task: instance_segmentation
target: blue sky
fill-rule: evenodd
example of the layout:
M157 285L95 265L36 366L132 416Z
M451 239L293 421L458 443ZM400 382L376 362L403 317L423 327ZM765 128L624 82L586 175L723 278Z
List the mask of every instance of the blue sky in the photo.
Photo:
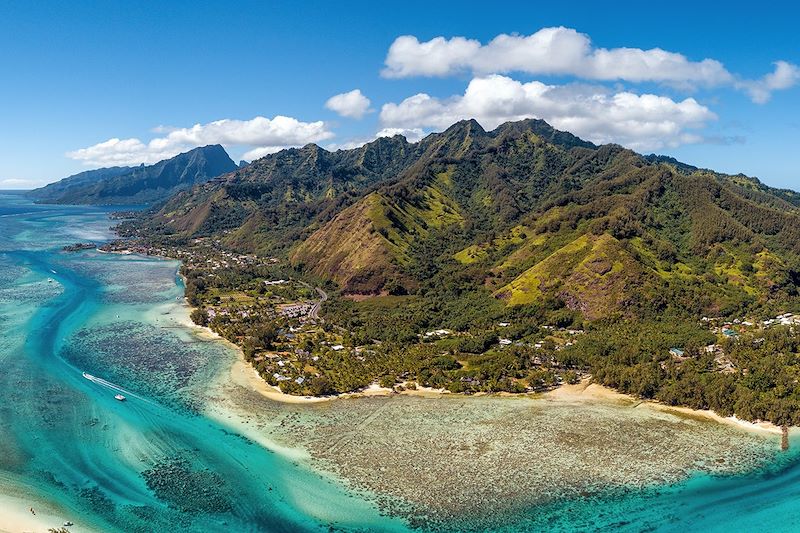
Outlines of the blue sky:
M154 161L200 144L222 142L236 161L311 141L332 149L357 145L383 134L403 131L411 138L444 128L450 121L475 116L488 130L507 119L538 116L595 142L617 142L641 151L664 153L696 165L757 176L769 185L800 189L800 69L800 38L796 29L800 9L789 4L762 9L744 3L719 9L696 2L670 2L668 10L639 2L592 3L476 2L307 2L303 3L233 2L8 2L0 3L0 188L30 188L87 168ZM328 103L331 96L359 91Z

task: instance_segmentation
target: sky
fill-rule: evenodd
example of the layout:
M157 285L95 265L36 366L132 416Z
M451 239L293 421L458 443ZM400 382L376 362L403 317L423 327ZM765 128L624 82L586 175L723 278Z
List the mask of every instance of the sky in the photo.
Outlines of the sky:
M0 189L27 189L91 168L156 162L197 146L221 143L235 161L254 159L283 148L314 142L330 150L354 147L383 135L404 134L411 142L462 119L475 118L489 131L505 121L535 117L596 143L615 142L641 152L671 155L687 163L729 173L746 173L772 186L800 189L800 34L796 28L800 8L790 3L751 4L728 2L721 8L698 2L429 2L179 2L61 2L0 1Z

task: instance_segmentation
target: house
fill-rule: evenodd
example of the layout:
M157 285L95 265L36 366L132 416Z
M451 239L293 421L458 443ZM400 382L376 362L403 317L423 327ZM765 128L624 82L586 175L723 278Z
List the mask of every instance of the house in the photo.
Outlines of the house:
M506 339L503 338L499 339L499 344L502 346L507 346L513 343L512 342L510 339Z
M344 349L344 347L343 345L337 344L330 347L335 351L339 351L343 349Z
M672 347L669 351L670 355L674 357L684 357L685 353L683 349Z
M301 376L301 377L296 378L295 381L298 385L302 384L305 380L305 378Z
M439 329L431 331L425 333L424 336L428 338L436 336L437 337L443 337L451 334L452 332L450 330L442 329Z

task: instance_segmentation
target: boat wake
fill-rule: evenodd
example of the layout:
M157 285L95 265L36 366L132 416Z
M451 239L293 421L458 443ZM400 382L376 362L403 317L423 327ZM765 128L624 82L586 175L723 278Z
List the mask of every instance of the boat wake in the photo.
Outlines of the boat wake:
M152 404L152 401L128 390L120 386L101 378L91 375L84 371L82 374L84 378L90 381L108 389L124 395L124 397L132 397L144 402Z

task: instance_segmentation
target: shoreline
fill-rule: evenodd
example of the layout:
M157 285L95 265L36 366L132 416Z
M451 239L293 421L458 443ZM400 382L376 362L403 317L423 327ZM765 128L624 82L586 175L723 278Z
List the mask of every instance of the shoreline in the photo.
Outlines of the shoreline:
M79 516L70 517L70 513L60 508L51 500L40 499L33 496L28 497L22 494L0 494L0 508L3 512L0 521L0 533L44 533L61 528L67 519L74 521L76 525L68 527L71 533L91 532L99 531L86 524L80 523ZM29 511L32 507L35 511L35 515Z
M764 421L752 422L740 419L735 416L725 417L711 410L699 410L681 406L672 406L651 400L643 400L591 382L587 379L576 385L563 384L551 390L540 393L479 393L470 395L450 392L446 390L423 387L413 390L394 391L373 383L363 390L328 396L300 396L283 393L279 388L267 383L258 373L254 367L245 360L241 348L221 336L206 326L197 325L190 320L187 312L185 325L189 326L199 335L205 338L224 342L237 352L237 359L229 370L233 381L248 388L270 400L286 404L315 404L340 400L374 397L389 397L401 395L428 398L454 397L467 398L495 397L500 398L532 398L584 401L588 400L617 401L635 403L635 407L642 405L661 412L689 418L698 418L731 426L745 431L775 435L782 435L782 428L770 422ZM185 300L183 308L190 312L192 308ZM789 427L790 432L795 428Z
M563 385L544 394L545 398L561 399L614 401L630 403L634 409L643 406L656 411L681 417L705 420L727 425L746 431L780 436L783 432L781 427L767 421L751 422L733 416L725 417L711 410L701 410L680 406L672 406L651 400L644 400L622 393L610 388L585 380L577 385ZM791 427L790 431L795 428Z
M633 403L635 408L643 405L660 412L683 417L707 420L731 426L749 432L774 435L783 435L783 428L767 421L750 422L733 416L725 417L711 410L700 410L682 406L670 406L654 400L644 400L592 382L587 377L576 385L562 384L554 389L543 392L509 393L505 392L467 394L453 393L444 389L436 389L418 386L416 390L406 389L400 392L380 386L375 382L363 390L327 396L300 396L284 393L277 387L266 382L252 365L245 360L242 348L215 332L210 327L197 325L190 319L190 314L193 309L184 296L182 302L183 313L181 323L188 327L200 336L210 340L222 341L231 347L237 354L237 359L230 369L231 379L236 383L244 386L270 400L286 404L316 404L340 400L373 397L388 397L401 395L428 398L441 398L445 396L463 398L480 397L544 399L617 401ZM788 428L790 434L796 429L793 425ZM178 272L179 276L185 284L185 277ZM163 257L164 259L181 261L180 259Z
M191 321L186 314L188 324L198 335L206 338L224 342L236 351L237 358L230 370L230 375L233 382L246 387L270 400L285 404L317 404L341 400L382 397L407 396L433 399L447 397L468 399L492 397L506 399L530 399L557 400L582 402L589 401L599 401L629 403L635 408L642 406L664 413L687 418L701 419L726 425L749 432L781 436L783 432L781 427L766 421L752 422L740 419L735 416L725 417L711 410L699 410L681 406L672 406L651 400L643 400L617 391L599 384L591 383L588 378L575 385L563 384L549 391L538 393L480 393L469 395L425 387L419 387L415 390L394 391L374 383L363 390L328 396L300 396L284 393L277 387L270 385L260 376L255 368L245 360L241 349L206 326L199 326ZM184 301L184 309L191 310L190 306ZM795 428L789 427L790 433Z

